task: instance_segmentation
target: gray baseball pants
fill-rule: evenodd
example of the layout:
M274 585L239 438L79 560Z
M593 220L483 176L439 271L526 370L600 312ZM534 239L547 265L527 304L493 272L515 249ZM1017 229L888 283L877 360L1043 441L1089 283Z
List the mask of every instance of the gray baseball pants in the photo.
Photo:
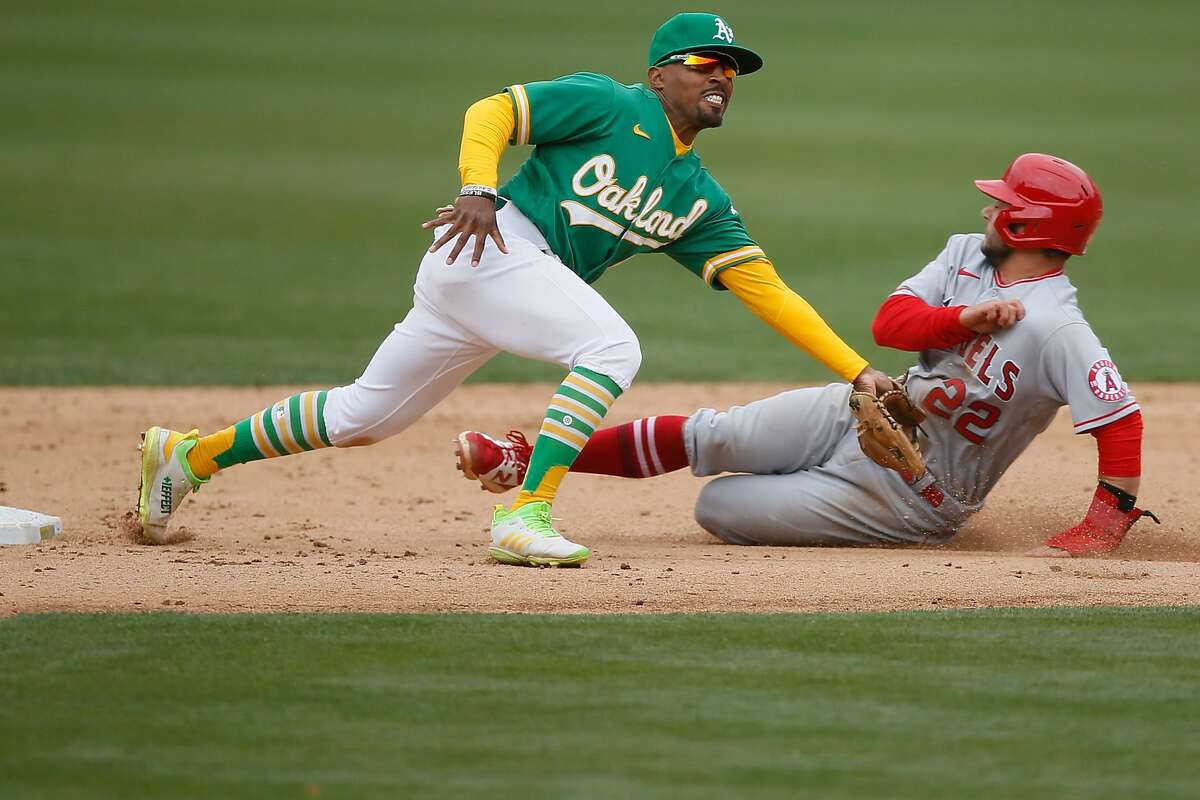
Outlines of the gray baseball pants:
M730 544L806 546L938 542L952 536L978 508L961 504L948 494L937 509L896 473L879 466L861 452L848 402L850 385L834 383L824 387L798 389L724 411L701 409L685 422L684 441L695 476L741 473L718 478L704 486L694 508L697 522L714 535Z

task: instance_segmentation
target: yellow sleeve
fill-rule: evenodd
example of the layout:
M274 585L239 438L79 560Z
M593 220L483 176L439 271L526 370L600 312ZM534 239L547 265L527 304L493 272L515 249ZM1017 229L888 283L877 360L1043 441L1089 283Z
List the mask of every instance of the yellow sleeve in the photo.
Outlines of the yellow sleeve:
M794 344L809 353L847 381L853 381L869 363L842 340L807 302L784 283L769 260L758 259L730 267L720 272L717 278L757 316Z
M500 93L475 102L466 112L459 161L459 172L463 185L476 184L497 188L498 184L499 161L513 134L515 126L515 117L511 101L507 93Z

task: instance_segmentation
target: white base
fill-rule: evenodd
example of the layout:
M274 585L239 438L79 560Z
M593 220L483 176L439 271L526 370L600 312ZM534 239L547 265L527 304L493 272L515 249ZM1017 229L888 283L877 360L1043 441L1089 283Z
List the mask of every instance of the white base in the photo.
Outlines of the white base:
M36 544L50 540L62 532L63 526L60 518L36 512L4 506L0 506L0 545L27 544Z

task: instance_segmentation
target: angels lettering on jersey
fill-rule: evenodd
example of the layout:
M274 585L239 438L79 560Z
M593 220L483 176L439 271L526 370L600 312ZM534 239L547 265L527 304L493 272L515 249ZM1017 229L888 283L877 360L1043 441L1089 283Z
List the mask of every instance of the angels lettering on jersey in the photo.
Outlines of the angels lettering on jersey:
M991 334L982 334L958 345L953 350L961 356L963 364L983 386L991 388L995 397L1006 402L1012 399L1021 373L1021 366L1013 360L1004 358L1004 350Z

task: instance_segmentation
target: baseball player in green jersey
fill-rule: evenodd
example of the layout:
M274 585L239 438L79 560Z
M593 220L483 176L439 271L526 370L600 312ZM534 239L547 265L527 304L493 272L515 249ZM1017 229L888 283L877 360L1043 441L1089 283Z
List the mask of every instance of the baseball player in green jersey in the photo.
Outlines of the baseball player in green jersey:
M646 84L624 85L602 75L581 72L555 80L511 85L467 109L459 164L462 186L456 202L425 224L435 237L415 280L413 308L383 342L360 377L351 385L293 395L209 437L152 427L144 434L139 516L147 538L163 541L170 517L187 494L203 485L215 471L236 464L333 445L343 447L373 443L403 431L499 351L556 363L569 370L551 400L532 451L522 489L513 505L495 507L490 554L501 562L528 565L578 565L589 556L587 548L567 540L551 527L550 506L567 471L618 396L629 388L641 363L640 346L631 328L590 285L611 266L639 253L664 252L715 289L729 289L762 320L866 392L893 385L841 340L803 299L783 284L761 247L751 238L725 190L704 169L691 146L700 130L721 126L731 101L736 77L758 71L763 59L737 42L732 27L717 14L687 13L670 18L652 36ZM500 186L497 165L508 144L533 144L536 148L514 178Z

